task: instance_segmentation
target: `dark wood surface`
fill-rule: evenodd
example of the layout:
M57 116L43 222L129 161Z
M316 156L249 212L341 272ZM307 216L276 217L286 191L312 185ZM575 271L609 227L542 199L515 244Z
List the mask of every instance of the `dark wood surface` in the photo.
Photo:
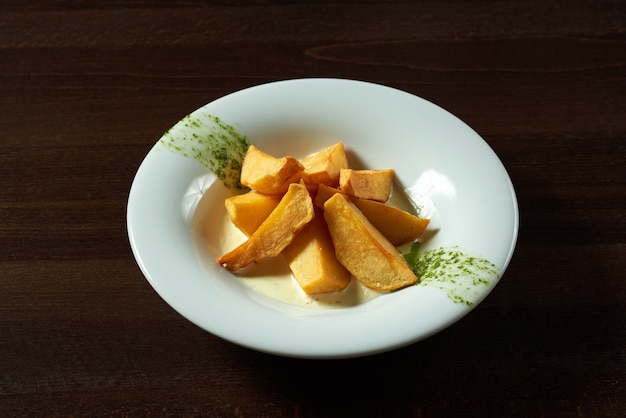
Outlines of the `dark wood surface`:
M493 1L193 1L0 1L0 416L148 416L321 417L325 416L438 417L620 417L626 415L626 169L626 3L619 0ZM179 118L214 99L239 89L274 80L318 76L352 78L385 84L417 94L451 111L479 132L502 159L517 190L522 224L517 249L507 272L492 294L463 320L425 341L386 354L350 360L312 361L281 358L234 346L192 325L161 300L142 275L130 251L125 222L127 195L135 172L150 147Z

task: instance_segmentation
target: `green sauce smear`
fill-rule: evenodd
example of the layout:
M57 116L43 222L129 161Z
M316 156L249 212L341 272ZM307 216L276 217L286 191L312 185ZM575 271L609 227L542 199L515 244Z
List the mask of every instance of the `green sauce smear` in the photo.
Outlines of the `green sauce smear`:
M249 145L247 137L239 132L232 126L227 124L215 115L188 115L162 136L160 143L165 147L185 157L195 159L216 175L219 180L227 187L236 193L245 193L248 189L240 183L240 177L242 162Z
M163 135L159 142L166 148L188 158L196 160L216 175L224 185L236 193L243 193L250 190L240 183L240 178L242 163L249 145L247 137L214 115L207 114L195 116L188 115ZM421 243L414 242L405 258L419 279L418 286L430 286L443 290L452 301L469 306L473 305L493 282L499 278L498 268L487 260L470 254L459 247L443 247L419 253Z
M499 278L498 268L488 260L472 255L457 246L449 247L443 247L426 251L419 255L420 244L416 242L412 244L409 254L405 254L405 258L419 279L417 285L434 287L443 290L452 301L469 306L473 305L493 282Z

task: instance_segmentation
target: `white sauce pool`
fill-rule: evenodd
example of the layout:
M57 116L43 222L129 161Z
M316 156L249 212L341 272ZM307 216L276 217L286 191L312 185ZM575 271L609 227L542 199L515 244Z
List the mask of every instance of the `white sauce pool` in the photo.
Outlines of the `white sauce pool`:
M256 262L245 268L232 273L234 280L240 280L246 285L258 292L273 299L296 306L320 308L334 308L354 306L367 302L386 293L369 289L353 277L347 288L340 292L312 295L308 295L303 291L291 274L287 263L281 256ZM230 193L226 195L220 192L213 193L209 191L202 196L195 212L193 225L195 239L199 239L198 248L200 256L215 258L235 248L248 238L233 225L224 209L224 200ZM264 151L284 155L307 155L335 142L326 133L284 131L264 138ZM401 209L414 213L414 209L404 194L393 189L389 203ZM285 134L290 138L299 137L297 141L285 141ZM296 148L306 143L307 150Z
M353 278L347 288L340 292L311 295L307 295L300 287L291 274L287 263L281 256L263 260L234 273L235 278L243 281L247 286L268 297L289 304L298 306L320 308L332 308L354 306L366 302L384 294L365 287L357 280ZM222 217L220 236L221 240L220 244L223 254L235 248L248 238L232 224L226 213Z

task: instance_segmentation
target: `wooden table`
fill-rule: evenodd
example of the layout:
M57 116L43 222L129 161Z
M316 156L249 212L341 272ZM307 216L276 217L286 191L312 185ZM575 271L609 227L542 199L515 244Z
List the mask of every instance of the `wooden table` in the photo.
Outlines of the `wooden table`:
M183 2L74 0L47 2L2 0L0 8L0 416L156 416L319 417L324 416L505 417L617 417L626 416L626 170L626 3L613 0L383 2L379 1L189 1ZM479 132L502 159L517 190L522 224L517 249L507 272L492 294L463 320L427 340L393 352L352 360L312 361L276 357L235 346L196 327L170 308L147 283L132 256L126 230L125 210L130 184L143 157L160 136L183 115L225 94L267 81L319 76L359 79L389 85L421 96L451 111Z

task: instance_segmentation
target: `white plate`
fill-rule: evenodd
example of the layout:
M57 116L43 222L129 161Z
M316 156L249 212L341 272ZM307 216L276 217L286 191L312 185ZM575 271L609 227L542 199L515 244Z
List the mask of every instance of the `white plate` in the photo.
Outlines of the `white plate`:
M478 289L471 306L454 302L447 292L432 286L413 286L353 307L322 309L299 307L276 301L252 290L211 260L211 256L198 254L191 235L190 220L199 198L205 191L216 194L216 216L223 212L222 198L228 193L220 182L216 182L203 165L157 143L150 151L138 170L129 195L127 220L130 242L138 264L149 282L163 299L188 320L219 337L249 348L284 356L307 358L340 358L361 356L387 351L419 341L449 326L467 314L493 289L511 259L518 233L518 208L514 190L507 172L493 151L478 134L457 118L434 104L408 93L376 84L341 79L300 79L265 84L233 93L207 104L189 116L202 120L212 115L233 126L261 149L276 155L297 155L316 151L331 143L284 141L256 142L267 133L288 128L321 128L342 138L351 159L368 168L394 168L399 185L413 195L424 216L431 217L430 234L423 250L458 246L494 263L499 273L489 285ZM181 120L170 132L185 129Z

